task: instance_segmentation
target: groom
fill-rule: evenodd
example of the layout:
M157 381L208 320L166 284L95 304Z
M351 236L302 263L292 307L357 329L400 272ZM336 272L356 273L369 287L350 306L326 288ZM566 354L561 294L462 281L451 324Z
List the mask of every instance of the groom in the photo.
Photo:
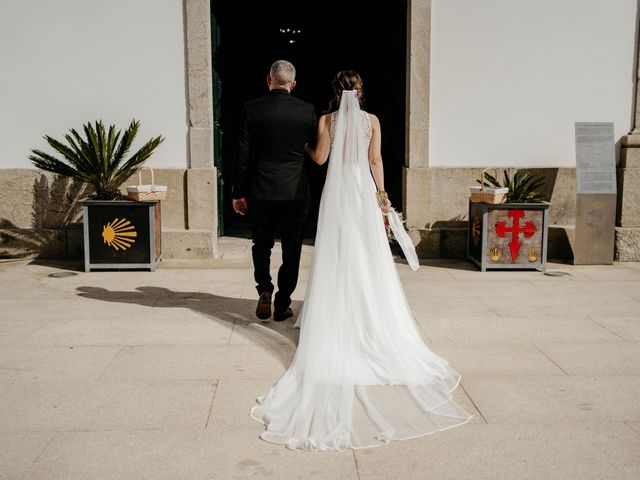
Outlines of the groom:
M294 66L288 61L278 60L271 67L267 80L269 91L266 95L246 104L242 113L236 154L233 171L233 207L236 213L244 216L249 209L253 215L252 252L255 279L259 298L255 316L263 320L270 319L274 287L270 273L270 260L276 227L280 227L282 254L282 264L278 272L278 289L274 301L274 321L282 321L292 316L290 296L296 288L304 229L304 224L309 208L309 187L304 164L304 143L313 144L315 139L316 117L313 106L290 95L296 84Z

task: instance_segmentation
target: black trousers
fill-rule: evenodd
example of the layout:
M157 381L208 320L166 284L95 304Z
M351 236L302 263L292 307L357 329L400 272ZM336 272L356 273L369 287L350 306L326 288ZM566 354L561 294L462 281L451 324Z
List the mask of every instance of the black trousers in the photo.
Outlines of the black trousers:
M274 292L274 287L270 273L270 260L276 231L279 227L282 250L282 264L279 270L277 279L278 289L274 301L274 310L281 313L291 305L291 295L296 287L298 278L301 250L304 232L304 225L310 206L310 201L306 199L282 201L264 201L254 200L249 207L253 214L252 253L254 268L254 277L257 284L256 288L259 295L265 291Z

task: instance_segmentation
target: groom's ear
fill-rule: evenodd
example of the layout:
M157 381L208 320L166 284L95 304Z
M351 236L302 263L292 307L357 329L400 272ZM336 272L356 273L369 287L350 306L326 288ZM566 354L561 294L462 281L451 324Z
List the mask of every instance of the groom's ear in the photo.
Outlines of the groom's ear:
M290 91L291 91L295 88L297 84L296 80L293 80L290 85Z
M271 86L272 80L270 76L271 75L267 75L266 80L266 82L269 88Z

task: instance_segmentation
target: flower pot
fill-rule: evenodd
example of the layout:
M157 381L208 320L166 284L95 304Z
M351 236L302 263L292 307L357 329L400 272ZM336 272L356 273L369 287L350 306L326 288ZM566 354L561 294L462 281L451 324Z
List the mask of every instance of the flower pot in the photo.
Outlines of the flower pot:
M549 202L529 203L507 203L499 204L475 203L469 202L469 222L467 252L467 257L483 271L490 269L509 269L520 270L529 269L546 270L548 231L548 211L550 206Z
M84 200L80 202L83 207L84 249L85 271L100 269L147 269L154 271L161 257L161 214L159 201L95 200Z

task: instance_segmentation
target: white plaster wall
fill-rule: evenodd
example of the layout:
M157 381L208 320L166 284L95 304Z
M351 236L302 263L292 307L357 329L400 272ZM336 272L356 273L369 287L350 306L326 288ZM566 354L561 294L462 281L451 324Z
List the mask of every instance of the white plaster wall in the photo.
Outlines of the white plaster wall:
M429 166L449 167L481 166L558 167L575 167L574 121L614 121L616 142L632 128L635 40L637 0L433 0Z
M27 157L31 148L44 148L43 134L60 137L70 128L81 128L83 123L99 119L125 128L133 118L140 120L141 126L134 148L154 135L163 134L166 138L147 165L168 168L184 168L187 164L187 124L185 82L185 56L182 0L0 0L0 130L2 137L0 144L0 168L33 168Z

